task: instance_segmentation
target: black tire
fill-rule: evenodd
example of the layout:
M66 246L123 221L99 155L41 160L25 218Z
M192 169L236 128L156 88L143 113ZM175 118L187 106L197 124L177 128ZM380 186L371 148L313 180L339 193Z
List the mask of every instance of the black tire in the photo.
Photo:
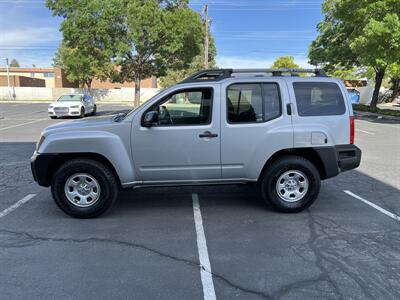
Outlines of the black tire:
M311 206L318 196L320 188L320 176L318 171L314 165L308 160L302 157L292 155L280 158L270 165L265 172L261 182L261 191L263 200L271 205L277 211L288 213L295 213L306 209ZM299 171L305 175L308 182L308 191L304 194L302 198L294 202L290 202L283 199L278 194L276 186L279 177L286 172L292 170Z
M95 116L97 111L97 105L94 105L93 112L90 114L93 116Z
M86 117L85 116L85 111L84 107L82 107L80 113L79 117L82 118Z
M51 188L52 195L55 202L62 211L71 216L77 218L94 218L99 216L108 210L113 204L117 198L119 190L117 180L110 169L98 161L90 159L75 159L66 162L57 170L52 179ZM88 207L79 207L70 202L67 198L64 189L67 180L76 173L86 173L96 179L100 187L100 194L98 200L92 205Z
M57 117L55 116L50 116L51 119L57 119Z

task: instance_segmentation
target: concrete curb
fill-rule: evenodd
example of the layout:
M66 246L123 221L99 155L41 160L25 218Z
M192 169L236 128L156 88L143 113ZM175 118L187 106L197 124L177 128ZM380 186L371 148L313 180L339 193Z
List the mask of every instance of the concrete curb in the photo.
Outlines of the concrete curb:
M387 121L391 123L400 123L400 117L393 116L383 115L376 113L361 111L354 110L354 114L357 119L377 120L383 121Z

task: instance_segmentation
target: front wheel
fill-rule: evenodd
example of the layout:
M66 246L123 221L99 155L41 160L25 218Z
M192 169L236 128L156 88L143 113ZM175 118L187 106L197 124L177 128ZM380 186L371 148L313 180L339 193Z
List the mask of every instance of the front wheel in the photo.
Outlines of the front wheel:
M101 163L95 160L87 159L74 159L63 164L54 175L51 186L52 196L59 208L67 214L77 218L93 218L102 214L112 206L118 195L118 186L117 181L111 170Z
M313 164L305 158L297 156L288 156L278 159L269 166L264 175L261 184L262 195L264 200L272 205L275 210L282 212L290 213L299 212L311 206L318 196L320 188L320 179L319 172Z
M85 116L85 110L83 106L80 111L80 115L79 116L80 118L84 118Z

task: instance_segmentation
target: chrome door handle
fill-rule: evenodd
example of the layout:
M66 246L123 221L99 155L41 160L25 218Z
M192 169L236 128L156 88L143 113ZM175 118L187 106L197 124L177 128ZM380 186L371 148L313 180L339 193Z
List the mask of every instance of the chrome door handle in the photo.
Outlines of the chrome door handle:
M210 131L206 131L200 134L199 135L200 138L214 138L218 137L218 134L214 133L211 133Z

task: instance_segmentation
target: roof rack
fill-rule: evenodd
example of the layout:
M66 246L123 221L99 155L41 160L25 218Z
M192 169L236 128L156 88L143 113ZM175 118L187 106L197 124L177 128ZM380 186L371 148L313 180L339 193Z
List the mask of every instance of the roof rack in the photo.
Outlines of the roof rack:
M318 77L328 77L323 69L292 69L286 68L288 69L214 69L202 70L183 80L181 83L185 83L201 81L219 81L228 78L232 77L232 74L259 73L269 73L273 76L283 76L283 74L288 74L291 76L298 76L302 73L309 73L314 74Z

